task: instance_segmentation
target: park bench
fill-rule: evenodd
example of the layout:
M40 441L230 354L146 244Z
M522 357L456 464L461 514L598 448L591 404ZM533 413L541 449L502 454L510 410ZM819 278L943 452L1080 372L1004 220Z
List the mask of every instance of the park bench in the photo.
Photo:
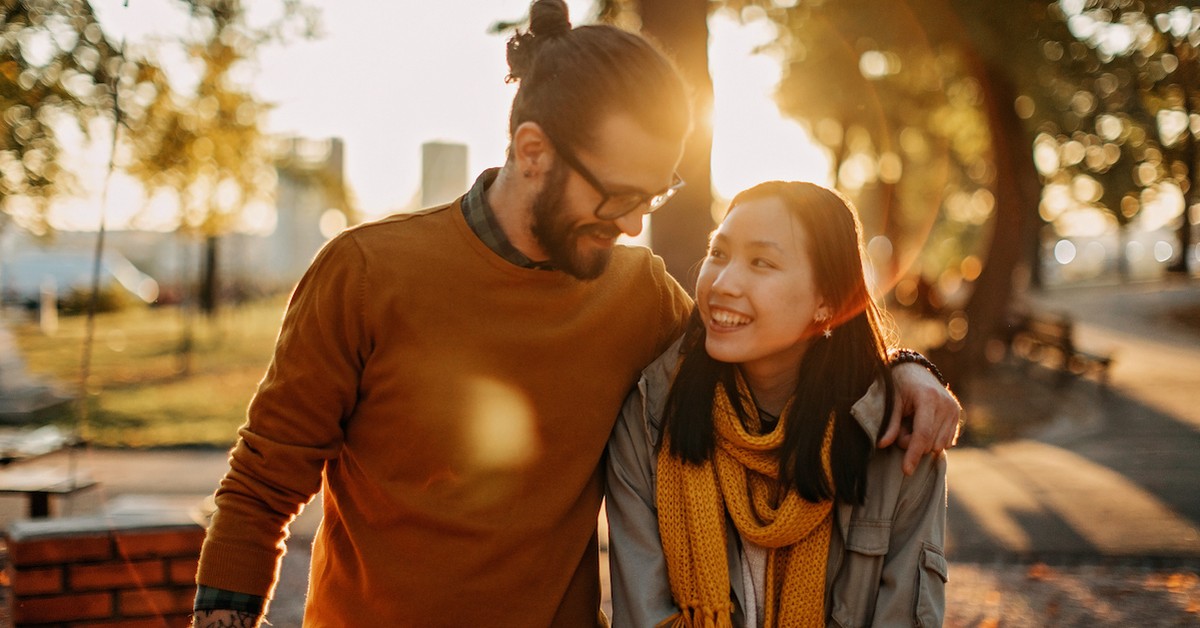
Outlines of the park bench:
M1074 325L1072 319L1064 314L1026 311L1012 314L1004 337L1007 353L1021 358L1030 363L1036 363L1055 368L1060 372L1060 385L1069 377L1096 374L1101 384L1107 387L1108 379L1108 370L1113 360L1111 355L1084 351L1076 346L1074 338Z
M79 444L75 439L52 426L30 430L0 430L0 495L21 495L26 497L28 502L28 517L33 518L47 518L50 514L50 496L65 496L93 487L97 483L86 475L75 469L22 464Z

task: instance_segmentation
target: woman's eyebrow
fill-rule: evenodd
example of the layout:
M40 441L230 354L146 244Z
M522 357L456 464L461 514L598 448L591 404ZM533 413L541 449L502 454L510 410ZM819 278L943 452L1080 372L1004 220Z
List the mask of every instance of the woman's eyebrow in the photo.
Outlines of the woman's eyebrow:
M783 247L777 242L770 240L755 240L750 242L749 242L747 246L753 248L770 248L776 250L782 254L784 251Z

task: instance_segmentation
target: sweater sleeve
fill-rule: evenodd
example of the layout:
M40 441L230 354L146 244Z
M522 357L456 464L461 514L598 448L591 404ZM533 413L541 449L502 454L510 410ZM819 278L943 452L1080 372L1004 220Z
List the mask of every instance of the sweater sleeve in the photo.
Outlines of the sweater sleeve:
M366 262L351 232L334 239L321 251L295 289L282 324L272 361L249 407L246 423L239 430L239 439L231 453L229 470L215 493L216 510L202 550L197 580L200 585L270 597L277 579L278 562L284 551L288 525L320 489L325 462L337 456L343 440L343 423L355 408L361 371L371 348L363 319Z
M656 502L656 456L647 427L645 378L627 399L613 431L608 447L606 506L609 527L611 588L614 628L653 626L677 612L669 586L667 567L659 535Z
M661 323L660 332L655 349L654 356L658 355L683 334L689 317L693 308L693 301L684 288L666 270L663 260L655 255L653 259L655 278L660 290L660 317Z

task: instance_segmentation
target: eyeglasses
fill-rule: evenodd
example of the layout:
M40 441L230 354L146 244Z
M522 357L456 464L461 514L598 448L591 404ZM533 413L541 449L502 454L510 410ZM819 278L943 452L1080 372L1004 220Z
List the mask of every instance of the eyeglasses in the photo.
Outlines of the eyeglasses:
M621 192L610 192L578 159L571 151L567 150L546 131L547 137L557 153L566 163L580 174L603 197L593 212L597 220L614 221L636 210L645 205L644 215L651 213L664 206L686 183L677 173L673 173L672 183L662 190L654 193L647 193L639 191Z

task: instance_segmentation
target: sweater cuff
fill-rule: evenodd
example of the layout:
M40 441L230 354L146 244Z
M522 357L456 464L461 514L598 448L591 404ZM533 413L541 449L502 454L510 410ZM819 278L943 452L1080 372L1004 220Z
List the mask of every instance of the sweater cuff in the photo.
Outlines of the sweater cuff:
M210 529L210 538L206 540L203 546L197 576L198 585L242 593L268 599L272 597L277 582L280 559L283 552L282 548L268 550L224 543L212 539Z

